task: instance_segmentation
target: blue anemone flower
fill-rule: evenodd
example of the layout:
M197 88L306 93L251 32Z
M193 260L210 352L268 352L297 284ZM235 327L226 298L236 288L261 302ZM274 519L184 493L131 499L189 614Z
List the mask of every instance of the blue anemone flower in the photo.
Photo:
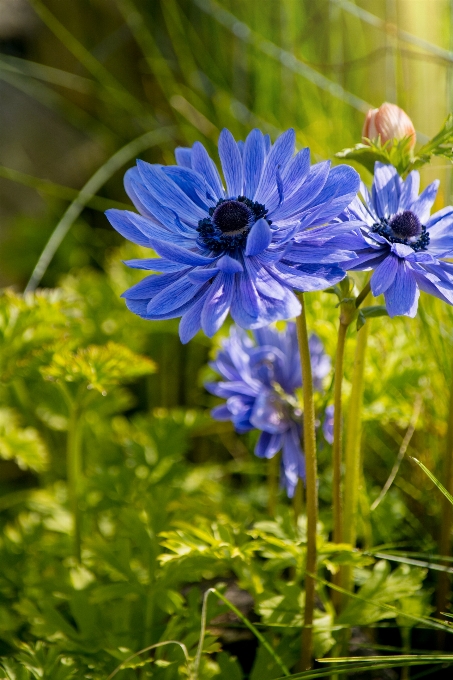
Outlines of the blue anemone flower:
M282 450L281 467L281 479L289 497L293 496L299 478L305 479L305 462L300 442L301 434L302 414L296 396L296 389L302 386L301 370L295 323L290 322L282 332L268 326L255 330L252 338L243 330L236 326L231 328L229 337L222 342L222 348L211 365L225 380L218 382L209 383L205 386L212 394L226 399L226 403L213 409L212 415L215 419L232 421L238 433L244 433L253 429L261 431L255 450L256 455L263 458L271 458ZM330 370L331 364L329 356L325 353L321 341L313 334L309 339L314 388L321 392L323 380ZM332 430L332 407L327 407L323 429L325 438L331 442Z
M340 247L354 249L359 259L343 264L346 270L374 270L370 280L371 290L374 296L384 294L388 314L392 317L400 315L414 317L417 312L420 290L431 294L453 305L453 265L441 259L453 255L453 206L448 206L430 216L430 212L436 196L439 182L434 180L419 196L420 177L418 171L412 171L404 181L393 166L376 162L371 195L363 183L360 190L363 203L357 196L341 217L361 223L359 230L351 229L350 233L339 238Z
M202 144L197 142L190 148L176 148L177 166L152 165L141 161L125 175L125 188L139 213L112 209L107 211L107 217L115 229L130 241L152 249L161 257L125 262L130 267L161 273L148 276L123 294L130 310L146 319L165 319L181 317L180 336L183 342L189 341L200 328L210 337L219 329L229 312L241 328L258 328L277 320L290 318L300 314L300 304L293 292L323 289L343 279L344 272L337 263L355 257L354 253L329 245L329 239L310 235L311 228L327 223L341 213L356 195L359 184L357 172L348 166L330 167L329 161L310 166L310 149L303 149L294 156L295 132L289 129L273 143L258 130L253 130L243 144L236 142L228 130L223 130L219 139L219 153L226 189L215 165ZM303 242L291 259L286 258L289 243L300 231L304 231Z

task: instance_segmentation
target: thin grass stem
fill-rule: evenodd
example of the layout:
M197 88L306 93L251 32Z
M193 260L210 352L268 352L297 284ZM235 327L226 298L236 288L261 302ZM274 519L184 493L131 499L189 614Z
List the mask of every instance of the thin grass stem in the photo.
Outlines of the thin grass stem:
M341 491L342 479L341 466L342 468L342 389L344 365L344 355L348 325L344 324L340 319L338 334L335 365L334 382L334 435L332 453L333 475L332 505L333 513L333 541L339 545L342 541L342 495ZM334 606L338 609L341 598L335 590L332 594ZM339 586L339 573L334 576L335 581Z
M41 281L55 253L72 226L87 204L112 175L138 154L169 139L174 128L164 128L158 131L151 131L135 139L120 149L104 163L88 181L80 191L77 196L68 207L54 230L41 255L33 271L25 290L27 292L35 290Z
M444 480L446 488L449 493L453 495L453 377L450 389L450 395L446 444L446 451L444 467ZM444 496L442 499L441 515L442 519L439 541L439 554L447 557L451 557L451 536L453 520L453 507L448 498ZM436 606L437 616L446 611L449 603L450 585L450 577L445 571L439 575L436 597ZM438 641L443 649L445 636L443 632L438 634Z
M317 553L316 542L318 508L317 489L317 466L315 420L312 373L305 308L304 294L302 292L299 297L302 306L301 313L296 319L297 333L301 360L303 387L304 434L303 438L306 466L306 502L307 524L307 543L306 566L307 573L305 579L305 600L304 623L301 641L301 649L300 670L308 670L312 667L313 647L313 621L315 598L315 581L311 574L316 572Z
M360 449L364 379L364 369L370 322L368 321L358 332L354 363L351 392L348 408L347 426L346 431L344 493L343 532L343 541L354 546L356 541L357 525L357 516L359 493L359 486L361 477L360 470ZM350 590L352 574L350 565L343 567L341 582L344 589Z
M81 533L80 520L79 497L81 470L81 443L80 420L80 411L77 404L73 403L70 409L67 438L67 479L68 483L69 499L73 521L73 554L79 564L81 561Z

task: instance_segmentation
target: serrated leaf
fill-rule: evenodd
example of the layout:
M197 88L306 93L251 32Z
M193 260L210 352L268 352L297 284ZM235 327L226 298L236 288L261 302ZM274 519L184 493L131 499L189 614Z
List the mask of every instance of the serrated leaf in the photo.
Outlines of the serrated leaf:
M144 375L154 373L156 369L155 363L146 357L137 355L126 347L112 342L110 342L103 346L94 345L80 349L76 353L69 350L62 349L56 352L50 365L40 370L46 379L53 380L59 380L69 383L85 384L88 389L93 389L105 395L110 387L121 382L127 382Z
M21 428L19 425L19 416L11 409L2 408L0 411L0 458L7 460L15 460L19 466L24 469L29 469L39 472L43 471L47 466L48 458L47 450L37 430L31 427Z

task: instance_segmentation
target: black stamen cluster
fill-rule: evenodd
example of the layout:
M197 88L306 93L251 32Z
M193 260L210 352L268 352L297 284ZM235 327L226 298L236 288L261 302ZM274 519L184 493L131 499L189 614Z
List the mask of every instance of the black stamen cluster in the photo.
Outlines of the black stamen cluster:
M199 221L197 229L200 235L199 242L215 254L219 254L223 252L232 253L245 248L248 234L254 223L259 219L265 217L268 211L263 205L252 201L244 196L240 196L236 199L220 199L215 207L209 209L210 218L205 218ZM271 220L267 220L270 225Z
M395 216L390 220L383 218L372 226L372 231L386 238L389 242L407 245L416 252L427 249L430 241L430 237L425 226L421 224L417 216L410 211L405 211Z

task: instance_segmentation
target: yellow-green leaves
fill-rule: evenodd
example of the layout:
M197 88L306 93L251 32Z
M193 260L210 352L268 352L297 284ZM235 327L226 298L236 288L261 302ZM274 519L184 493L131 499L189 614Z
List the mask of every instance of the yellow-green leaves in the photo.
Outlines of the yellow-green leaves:
M0 381L7 382L21 375L27 374L33 367L49 359L54 344L59 341L63 342L74 321L70 316L71 306L61 291L41 291L23 296L17 294L7 289L0 296Z
M155 372L156 368L155 363L148 358L135 354L126 347L116 343L110 342L103 346L92 345L74 352L69 349L62 349L55 353L51 364L40 369L45 379L85 385L88 390L95 390L105 395L111 387L119 383L131 381L139 377Z
M0 458L7 460L14 460L21 468L41 472L47 466L47 450L38 432L33 427L28 427L24 428L20 427L19 417L12 409L4 408L0 408Z

